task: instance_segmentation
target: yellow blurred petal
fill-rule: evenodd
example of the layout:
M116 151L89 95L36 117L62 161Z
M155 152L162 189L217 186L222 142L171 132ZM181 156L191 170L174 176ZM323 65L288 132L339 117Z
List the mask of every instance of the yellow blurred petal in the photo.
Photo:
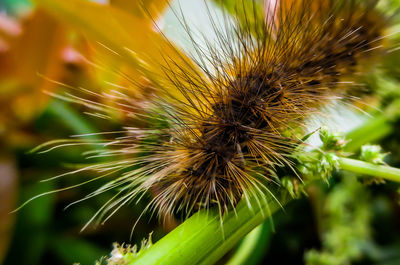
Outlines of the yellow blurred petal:
M309 2L302 0L264 0L264 8L266 15L267 20L271 23L274 22L277 27L281 23L285 24L285 20L289 20L293 21L293 16L303 14L305 8L312 9L316 12L319 13L326 11L330 8L331 2L323 0L309 1Z
M156 20L165 10L168 6L168 0L110 0L110 4L114 6L118 7L138 17L143 17L143 19L147 20L150 25L154 22L151 20Z
M48 96L42 90L51 90L54 85L41 78L38 74L54 79L59 78L60 74L63 69L61 53L65 45L65 32L60 24L47 14L39 10L20 24L21 32L13 40L8 43L9 47L6 52L0 53L0 76L2 93L0 93L0 110L5 114L1 117L0 121L7 124L19 122L23 123L28 122L40 112L48 100Z
M25 85L33 88L42 94L42 90L48 89L48 83L37 75L40 74L50 78L57 78L62 68L62 50L65 46L65 33L66 33L61 25L46 13L41 10L37 10L31 19L28 21L23 29L23 34L16 44L12 48L13 58L15 65L14 71L17 73L19 78L23 81Z
M109 49L118 56L153 82L183 100L185 100L181 94L177 92L166 74L165 70L174 71L173 68L178 66L183 73L187 74L198 75L197 71L190 59L175 47L160 34L152 30L149 26L146 19L130 14L112 6L102 5L84 0L71 0L65 1L43 0L34 0L41 6L57 17L65 21Z

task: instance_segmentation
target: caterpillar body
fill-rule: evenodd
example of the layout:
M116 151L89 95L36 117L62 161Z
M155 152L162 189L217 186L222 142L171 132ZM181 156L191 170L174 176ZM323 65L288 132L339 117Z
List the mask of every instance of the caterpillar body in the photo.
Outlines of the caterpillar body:
M157 210L164 214L183 210L188 213L195 209L218 205L221 213L234 207L242 197L255 196L261 199L268 190L268 185L279 177L274 173L277 167L292 167L290 154L299 143L293 131L303 125L305 118L317 112L334 98L346 96L346 87L341 84L344 78L354 76L360 69L362 62L383 51L381 39L390 21L374 7L377 1L316 1L297 1L265 2L270 13L264 15L265 20L261 22L229 25L231 29L218 33L223 51L211 54L213 71L207 71L204 78L176 73L171 75L175 85L193 103L189 106L192 110L179 110L175 112L179 120L168 133L172 140L160 144L159 151L149 159L165 167L144 182L146 189L153 187L158 191L152 202ZM196 61L201 68L205 69L204 62ZM208 56L198 48L199 55ZM255 18L257 10L251 10ZM236 43L229 45L232 39Z
M120 175L87 197L88 198L110 189L119 188L118 194L98 212L112 214L123 205L141 197L149 191L153 196L146 209L163 216L180 213L186 216L198 210L217 206L221 214L234 208L241 199L247 199L252 196L264 201L266 193L271 193L269 186L279 182L280 177L276 172L279 167L295 171L291 153L301 142L299 134L304 126L305 119L316 113L335 99L347 97L353 93L354 86L348 83L367 70L366 64L386 51L385 35L391 23L390 17L382 13L376 6L378 1L347 0L279 1L266 0L262 12L253 1L252 8L245 10L245 21L236 19L224 21L222 26L214 28L219 39L214 43L208 43L207 51L194 43L197 59L193 59L197 67L195 73L187 73L178 65L165 70L170 82L179 94L168 93L167 88L154 88L166 92L152 101L153 109L145 115L162 121L161 127L150 122L149 128L126 127L124 136L108 142L106 147L112 150L98 154L113 157L111 162L99 163L84 169L97 171L104 176L112 173Z

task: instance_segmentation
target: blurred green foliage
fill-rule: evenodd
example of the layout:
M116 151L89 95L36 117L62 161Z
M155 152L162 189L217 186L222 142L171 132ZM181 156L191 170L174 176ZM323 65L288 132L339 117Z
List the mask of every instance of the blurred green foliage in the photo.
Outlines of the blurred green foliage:
M350 264L354 261L362 257L362 246L370 242L371 233L370 228L371 217L370 200L368 190L353 176L346 176L342 178L342 182L336 185L326 197L323 205L322 213L319 220L318 219L322 242L322 251L312 250L308 251L305 256L306 264L311 265L321 265Z

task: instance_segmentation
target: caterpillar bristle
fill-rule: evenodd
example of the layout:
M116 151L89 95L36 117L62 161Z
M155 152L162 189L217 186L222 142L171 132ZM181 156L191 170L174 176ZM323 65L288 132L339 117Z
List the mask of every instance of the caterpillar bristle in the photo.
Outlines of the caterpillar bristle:
M342 97L351 92L344 89L340 84L342 79L354 75L363 60L370 60L374 49L377 54L381 44L381 37L388 24L384 17L374 6L376 1L363 3L359 1L315 1L309 6L308 1L282 1L273 14L275 21L271 24L265 23L262 32L257 28L244 27L238 24L230 25L234 29L219 33L220 43L228 44L233 38L237 43L221 47L222 50L211 55L214 72L207 71L207 77L196 84L197 77L173 73L174 83L181 91L186 91L188 100L192 102L196 98L193 108L199 115L193 115L193 111L179 113L181 119L186 123L187 127L181 125L178 129L188 131L185 137L172 137L184 141L172 149L182 149L184 164L172 162L171 165L177 165L174 174L165 176L153 184L160 192L154 201L158 210L171 212L173 205L177 205L177 209L193 209L195 205L206 208L215 203L222 209L233 208L243 196L244 191L253 192L255 196L263 196L257 191L268 188L252 175L254 171L263 172L264 178L268 180L275 167L291 166L289 155L298 142L288 137L284 137L281 133L290 131L290 127L302 126L305 118L317 112L325 105L329 104L334 97ZM200 68L207 69L203 61L197 61ZM205 56L199 48L197 53ZM187 84L193 85L188 89Z
M296 176L291 155L294 149L301 144L300 136L306 120L336 99L345 98L354 92L351 81L356 80L358 75L367 71L365 64L379 57L386 49L384 36L390 24L389 18L375 7L378 1L340 0L295 1L282 0L278 1L267 1L263 12L254 1L251 10L246 10L247 20L225 19L222 26L213 21L218 38L215 45L206 41L207 49L193 41L196 56L192 57L198 68L193 74L166 58L171 67L165 71L178 96L164 89L162 96L154 97L151 110L146 109L149 119L147 128L127 128L124 136L106 145L109 151L101 151L98 155L114 157L114 161L96 165L91 168L105 175L113 172L121 175L87 197L91 197L106 190L119 188L118 194L102 208L100 212L113 214L115 210L136 198L142 199L143 193L150 192L153 196L147 209L162 216L173 215L181 213L186 217L199 210L217 207L221 215L235 207L241 199L253 196L262 200L279 179L276 173L277 168L286 168ZM183 22L190 39L190 26ZM156 118L160 123L150 121ZM264 17L258 22L257 17Z

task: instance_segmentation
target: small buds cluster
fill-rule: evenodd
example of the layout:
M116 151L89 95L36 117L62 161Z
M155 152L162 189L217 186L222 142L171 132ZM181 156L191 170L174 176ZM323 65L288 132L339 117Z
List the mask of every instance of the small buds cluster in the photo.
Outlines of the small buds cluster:
M367 162L375 164L383 165L385 164L384 159L387 154L386 153L382 153L382 149L381 146L377 145L365 145L361 147L360 159Z
M331 176L334 171L340 168L339 162L339 158L337 154L342 152L344 147L347 142L343 136L338 133L332 132L326 128L321 128L319 132L319 136L322 142L322 146L321 149L316 149L309 153L305 153L297 155L298 165L298 170L303 176L309 180L314 179L322 179L327 182Z
M322 149L326 151L338 151L342 150L345 146L347 142L344 138L340 133L336 133L331 131L327 128L326 127L322 127L319 131L319 136L323 144Z
M115 243L114 242L113 249L110 254L110 257L108 258L103 259L97 262L96 265L100 265L104 264L109 265L125 265L127 260L132 260L141 254L152 246L152 243L151 234L150 234L148 239L145 238L142 240L140 249L139 251L137 245L132 246L128 244L127 245Z

